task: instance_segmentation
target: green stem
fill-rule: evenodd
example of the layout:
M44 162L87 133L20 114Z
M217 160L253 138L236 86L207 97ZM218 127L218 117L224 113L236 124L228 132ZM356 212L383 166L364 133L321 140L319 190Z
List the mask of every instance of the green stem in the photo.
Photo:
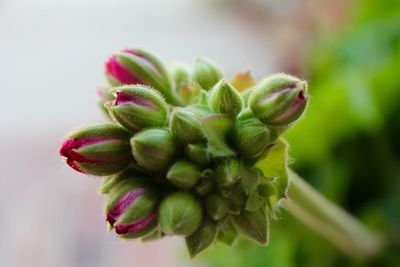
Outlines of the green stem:
M304 181L293 171L289 170L289 178L290 182L288 192L288 198L283 200L282 203L286 210L304 224L328 240L344 253L354 258L362 260L370 258L379 253L383 247L383 243L381 238L375 234L371 232L354 217L327 199Z

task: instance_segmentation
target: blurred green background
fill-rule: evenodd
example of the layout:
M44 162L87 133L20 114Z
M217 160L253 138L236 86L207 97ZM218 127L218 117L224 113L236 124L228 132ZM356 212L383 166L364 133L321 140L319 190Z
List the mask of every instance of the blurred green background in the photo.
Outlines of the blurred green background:
M239 241L232 249L219 245L202 255L200 260L216 267L228 266L233 267L245 266L250 267L273 266L287 267L294 266L400 266L400 1L362 0L346 4L346 19L344 23L339 22L332 29L318 28L312 33L307 46L299 57L301 61L288 62L287 70L303 77L310 81L311 101L305 117L285 135L291 146L289 154L293 157L292 168L326 196L358 217L372 229L385 235L388 240L387 246L382 254L368 262L361 262L350 259L339 252L326 241L315 234L285 213L280 214L281 220L272 223L270 245L264 249L244 240Z

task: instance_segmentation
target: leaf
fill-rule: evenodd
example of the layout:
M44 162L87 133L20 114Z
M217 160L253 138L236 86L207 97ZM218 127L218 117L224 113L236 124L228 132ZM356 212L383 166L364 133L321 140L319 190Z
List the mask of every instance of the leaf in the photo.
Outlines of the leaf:
M256 167L262 170L264 176L274 178L273 183L276 187L279 198L287 198L287 193L289 181L288 174L288 165L287 167L288 156L287 154L288 146L287 142L282 138L277 141L275 146L270 151L266 158L257 163Z
M242 235L247 238L253 240L262 245L266 245L268 242L268 220L265 211L266 210L262 208L255 212L243 211L238 215L232 217L232 222L237 231Z
M193 234L186 238L186 244L188 248L191 258L194 258L196 256L201 252L210 246L216 239L217 235L217 231L215 223L211 220L206 218L203 222L203 223L199 229Z

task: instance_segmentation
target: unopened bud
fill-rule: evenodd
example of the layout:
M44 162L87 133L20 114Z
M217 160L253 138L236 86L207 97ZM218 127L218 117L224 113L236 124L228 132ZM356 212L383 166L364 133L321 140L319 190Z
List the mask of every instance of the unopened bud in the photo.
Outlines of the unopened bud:
M247 109L242 112L236 119L234 131L234 143L242 156L248 159L256 159L263 155L263 153L267 147L270 143L270 132L266 125L254 116L251 111Z
M177 108L172 112L170 125L171 131L176 138L177 141L183 144L190 143L198 142L204 140L205 138L203 134L200 126L200 122L192 112L186 109L182 108Z
M209 104L211 108L214 112L220 113L224 113L231 117L236 116L241 110L243 106L243 100L239 92L233 87L223 79L217 83L210 92L209 100Z
M162 129L147 129L142 131L137 134L131 139L131 143L133 155L138 164L147 170L154 172L158 172L166 169L173 160L176 152L176 147L172 135L168 130Z
M200 178L201 172L199 168L194 164L188 161L182 160L181 160L172 165L167 174L167 179L173 184L178 187L182 189L189 189L195 185L198 181Z
M133 180L127 180L122 182L118 188L111 193L105 208L106 215L106 219L115 230L117 234L118 234L125 238L132 238L141 237L147 234L154 229L157 223L156 219L157 215L156 209L158 197L156 193L144 185L140 182Z
M198 83L201 87L202 88L207 91L211 89L223 76L221 71L212 63L210 61L202 59L197 59L194 64L193 77L194 81Z
M60 155L65 157L69 166L78 171L83 173L101 176L113 174L124 170L128 165L132 159L130 152L129 140L130 134L120 126L111 124L97 124L83 128L69 135L64 142L60 150Z
M133 85L129 86L123 86L113 89L116 95L115 101L109 102L108 107L113 117L123 126L129 130L135 132L144 128L155 127L162 127L167 125L168 121L168 105L159 93L149 87L141 85Z
M230 187L236 183L238 181L240 173L240 166L237 160L233 159L229 159L222 162L217 165L214 170L216 182L220 188L226 188Z
M206 166L210 161L210 156L208 152L207 147L205 144L188 144L185 150L185 154L189 160L190 159L193 162L200 166Z
M155 56L148 52L140 49L126 49L113 55L106 63L106 76L111 84L114 86L121 85L129 85L142 84L150 86L157 90L165 97L167 101L173 104L177 104L177 99L172 90L171 82L165 67Z
M249 105L256 117L266 124L274 126L283 126L291 124L295 121L302 115L307 103L307 83L298 79L299 78L284 74L275 74L259 82L252 90L249 100Z
M199 227L203 217L202 213L202 209L200 204L191 194L183 192L178 192L170 195L165 198L162 202L159 209L159 222L162 229L164 233L171 235L179 235L188 236L194 233Z

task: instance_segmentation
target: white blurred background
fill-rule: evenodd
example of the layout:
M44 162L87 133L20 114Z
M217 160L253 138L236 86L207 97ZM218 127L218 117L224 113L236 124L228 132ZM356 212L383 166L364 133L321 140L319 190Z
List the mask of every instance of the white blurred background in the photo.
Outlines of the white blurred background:
M292 55L294 40L304 38L304 33L297 31L296 24L287 25L281 24L278 33L276 25L270 23L261 12L231 8L219 1L157 0L103 0L0 0L0 87L1 93L0 124L0 266L56 266L60 267L85 266L203 266L195 261L189 261L180 239L168 239L143 245L136 242L123 242L107 231L102 213L103 197L96 192L101 180L84 176L67 167L57 153L64 135L80 125L105 120L96 103L96 87L102 83L104 62L112 52L117 51L126 45L139 46L154 52L166 63L171 63L174 59L191 62L198 56L207 57L218 63L229 77L236 72L250 70L257 77L279 70ZM279 6L270 1L264 2L272 8L275 17L294 16L301 7L293 1L282 1ZM297 27L304 23L300 16ZM291 45L284 46L287 39Z

